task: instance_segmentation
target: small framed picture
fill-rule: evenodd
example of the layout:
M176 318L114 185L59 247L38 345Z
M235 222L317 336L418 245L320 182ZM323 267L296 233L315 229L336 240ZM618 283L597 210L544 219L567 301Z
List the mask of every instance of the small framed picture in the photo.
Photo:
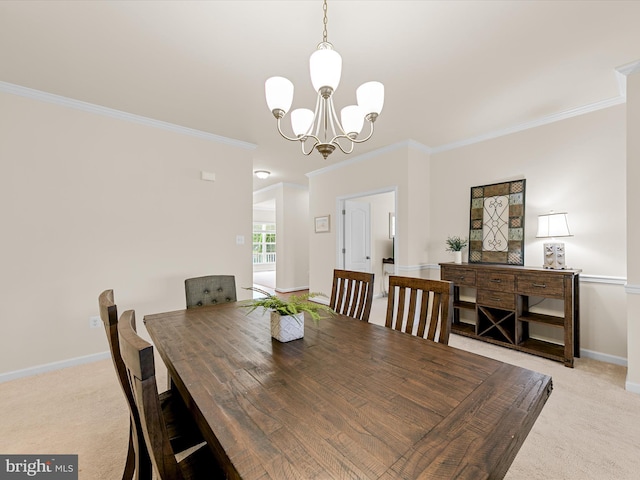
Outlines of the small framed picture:
M323 233L330 232L330 215L327 215L323 216L315 217L315 233Z

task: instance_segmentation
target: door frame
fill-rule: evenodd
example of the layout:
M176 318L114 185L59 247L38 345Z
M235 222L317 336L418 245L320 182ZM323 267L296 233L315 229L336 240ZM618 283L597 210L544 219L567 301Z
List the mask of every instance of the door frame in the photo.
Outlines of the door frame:
M344 223L345 219L342 213L345 208L345 202L348 200L356 200L361 198L379 194L390 193L394 193L395 217L396 227L395 232L394 253L393 251L394 258L398 258L399 247L400 243L399 227L402 218L398 214L398 186L384 187L379 189L346 195L336 197L336 222L337 226L336 245L336 264L338 269L344 269L344 256L342 250L344 244L345 228ZM393 269L395 275L397 272L397 267L398 263L396 259Z

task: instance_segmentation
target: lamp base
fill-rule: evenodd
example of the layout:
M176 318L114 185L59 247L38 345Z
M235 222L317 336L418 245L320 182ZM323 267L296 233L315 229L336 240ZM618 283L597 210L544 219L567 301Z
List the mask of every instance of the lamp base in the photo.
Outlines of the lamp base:
M565 250L564 243L544 243L543 248L544 253L544 257L543 268L552 269L566 269L565 260Z

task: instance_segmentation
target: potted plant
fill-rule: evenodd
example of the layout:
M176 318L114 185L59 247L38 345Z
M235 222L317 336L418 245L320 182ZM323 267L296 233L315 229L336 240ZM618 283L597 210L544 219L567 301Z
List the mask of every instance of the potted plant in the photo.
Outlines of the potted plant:
M468 242L466 238L462 238L458 236L451 236L447 238L446 243L447 247L446 251L454 252L454 262L458 264L462 263L462 249L466 246Z
M245 287L245 289L254 291L265 296L250 300L240 306L250 309L248 314L260 307L264 308L263 313L269 310L271 314L271 334L273 338L282 342L286 342L301 338L304 334L304 312L308 313L315 322L323 316L336 314L329 306L308 300L325 295L321 293L309 293L298 295L294 294L284 298L273 295L266 291L255 287Z

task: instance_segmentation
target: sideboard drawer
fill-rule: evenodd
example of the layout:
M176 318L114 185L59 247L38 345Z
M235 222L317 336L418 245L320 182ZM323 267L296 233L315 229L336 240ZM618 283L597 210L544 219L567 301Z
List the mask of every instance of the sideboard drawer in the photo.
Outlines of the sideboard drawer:
M528 295L544 297L549 297L564 298L564 285L562 276L540 274L532 275L523 274L517 277L517 293L524 295Z
M509 310L515 309L515 294L507 292L488 290L483 290L479 289L477 292L477 299L476 301L478 305L492 307Z
M441 266L441 279L453 282L457 286L465 286L474 287L476 284L476 271L472 269L459 268L453 267Z
M495 273L484 271L480 271L477 276L477 284L478 288L514 293L515 289L515 275L507 273Z

